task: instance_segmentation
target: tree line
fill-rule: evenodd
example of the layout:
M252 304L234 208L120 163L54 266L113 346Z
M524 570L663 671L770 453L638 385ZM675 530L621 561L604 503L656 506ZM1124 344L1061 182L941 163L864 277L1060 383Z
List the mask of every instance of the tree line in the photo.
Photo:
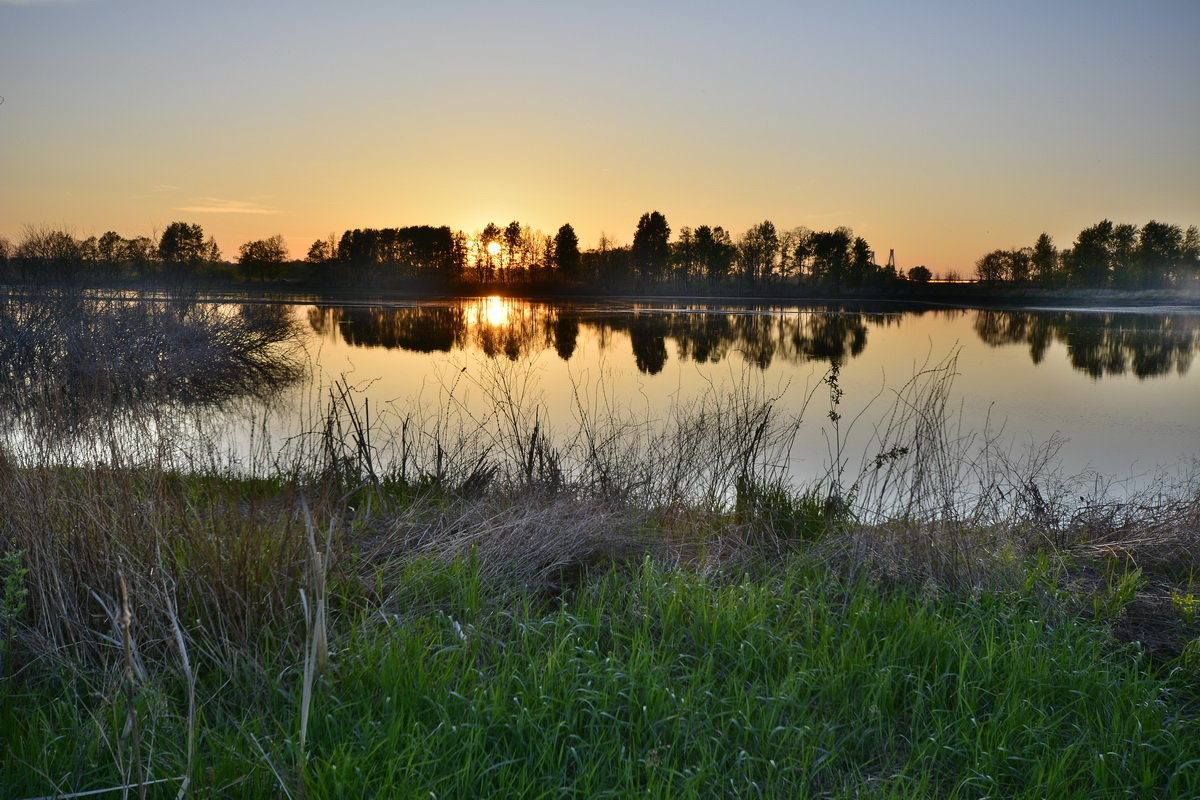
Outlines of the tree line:
M1071 246L1060 250L1046 232L1039 235L1032 247L994 250L981 257L975 264L978 280L991 284L1027 284L1055 287L1140 289L1174 288L1200 280L1200 230L1194 225L1187 228L1152 220L1139 227L1133 224L1118 224L1106 219L1081 231Z
M564 223L552 237L515 220L503 226L492 223L472 234L437 225L355 229L314 241L303 259L292 259L281 235L243 243L235 260L225 261L216 242L197 223L173 222L159 236L126 238L113 231L80 239L67 231L28 226L15 245L0 237L0 266L6 279L25 282L45 280L236 279L255 281L301 280L324 285L382 287L407 279L422 278L453 285L558 285L624 289L653 286L724 283L758 287L808 285L836 290L882 288L903 276L877 264L871 245L845 227L823 232L800 228L780 231L771 221L760 222L736 238L721 226L682 227L675 238L664 214L655 210L642 215L627 246L603 234L597 247L582 251L574 226Z
M781 229L768 219L735 236L721 225L682 226L675 235L663 213L651 210L640 217L628 245L602 234L596 247L582 251L575 229L568 222L552 236L513 220L503 227L492 222L473 234L433 225L355 229L314 241L303 258L292 258L281 235L241 244L233 260L225 260L215 240L196 223L173 222L159 235L126 238L113 231L80 239L63 230L27 226L15 244L0 237L0 276L9 282L204 281L292 281L320 287L398 288L415 285L463 290L497 286L622 291L656 288L701 289L720 285L766 292L888 293L913 291L932 279L931 270L919 265L902 274L889 264L881 266L872 245L845 226L829 230ZM1105 220L1080 232L1073 245L1060 251L1046 232L1030 247L991 251L975 263L980 283L1059 287L1172 288L1200 278L1200 234L1195 225L1186 229L1152 220L1141 227Z

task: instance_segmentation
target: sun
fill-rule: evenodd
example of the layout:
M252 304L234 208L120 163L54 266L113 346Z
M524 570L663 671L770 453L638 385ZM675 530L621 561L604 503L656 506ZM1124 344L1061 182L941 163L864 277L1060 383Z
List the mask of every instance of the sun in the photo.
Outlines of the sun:
M489 255L497 255L501 251L502 247L500 243L495 241L487 242L486 249Z

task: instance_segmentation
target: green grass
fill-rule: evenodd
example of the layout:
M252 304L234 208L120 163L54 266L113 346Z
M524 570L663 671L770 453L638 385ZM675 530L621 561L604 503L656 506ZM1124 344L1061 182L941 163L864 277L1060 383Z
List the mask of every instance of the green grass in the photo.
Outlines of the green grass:
M194 797L429 797L984 797L1025 798L1192 797L1200 795L1200 726L1188 712L1180 681L1155 676L1134 646L1117 646L1104 630L1065 616L1057 600L1035 590L929 597L865 581L848 582L827 568L798 557L735 577L668 569L650 560L595 576L555 599L489 586L471 558L448 563L416 561L397 577L383 609L346 609L333 619L333 659L316 684L305 754L298 750L302 648L279 644L225 670L201 670ZM122 785L139 758L149 778L184 775L187 720L183 677L164 668L127 693L68 672L9 682L0 689L0 783L13 798ZM139 705L140 751L133 754L126 702ZM154 786L150 796L174 796L174 783Z

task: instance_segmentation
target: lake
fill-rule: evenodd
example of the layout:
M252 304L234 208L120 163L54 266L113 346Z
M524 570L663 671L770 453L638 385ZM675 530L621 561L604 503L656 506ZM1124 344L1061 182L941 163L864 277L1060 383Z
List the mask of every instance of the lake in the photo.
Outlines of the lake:
M126 420L109 428L139 453L171 453L185 463L196 463L195 436L210 457L245 464L260 462L321 425L333 389L377 430L374 448L406 424L447 426L453 417L458 433L504 423L535 425L542 436L566 437L590 418L662 421L700 397L748 391L770 402L776 415L801 420L779 466L793 483L805 484L828 475L831 464L842 462L851 475L880 453L880 437L912 382L938 380L940 425L966 447L985 442L1014 459L1052 449L1052 468L1071 474L1093 471L1100 480L1139 488L1161 469L1176 470L1200 456L1200 372L1192 367L1200 342L1200 310L1190 307L973 309L880 304L772 305L666 301L551 303L490 297L413 302L298 302L272 306L298 323L300 352L309 376L265 397L175 409L169 421ZM103 458L112 442L87 453L94 433L74 441L66 434L56 441L77 460ZM19 449L31 433L11 424L4 435L8 448Z

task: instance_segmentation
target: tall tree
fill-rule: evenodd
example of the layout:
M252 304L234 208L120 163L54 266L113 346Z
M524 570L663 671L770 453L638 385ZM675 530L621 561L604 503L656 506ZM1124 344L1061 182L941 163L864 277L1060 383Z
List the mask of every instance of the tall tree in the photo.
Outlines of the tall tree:
M1031 256L1031 268L1033 278L1040 282L1052 282L1057 276L1058 268L1058 254L1052 239L1048 233L1043 232L1039 236L1034 245Z
M1106 219L1080 232L1071 250L1071 276L1073 280L1084 285L1097 287L1107 285L1111 277L1114 223Z
M580 276L581 260L578 243L578 238L571 224L564 224L559 229L554 239L553 248L553 257L555 266L559 269L561 275L568 280L577 280Z
M782 275L800 278L805 274L810 256L809 241L812 232L808 228L801 226L785 232L780 237L780 270Z
M1181 277L1200 278L1200 229L1195 225L1191 225L1185 231L1181 246Z
M323 239L319 239L314 241L307 251L306 260L310 263L319 264L324 263L330 260L333 252L329 241Z
M756 283L770 276L775 270L779 249L779 238L774 224L769 221L765 221L750 228L740 239L738 245L738 259L742 274L751 283Z
M241 245L239 249L239 263L244 274L252 279L265 280L277 280L283 276L288 255L288 249L282 236L277 234L267 239L251 241Z
M669 262L670 254L669 242L670 230L664 215L657 211L641 215L633 238L632 251L634 267L642 278L657 278L665 273Z
M161 236L158 247L159 258L168 264L181 265L191 268L198 266L208 252L202 227L198 224L191 224L177 221L168 225Z
M854 237L852 244L850 266L848 273L848 282L851 286L860 287L872 277L876 270L874 262L874 253L867 241L861 237Z
M115 262L120 260L123 254L123 238L117 233L111 230L106 232L98 239L97 246L97 254L100 259L110 262Z
M1019 248L1008 251L1007 278L1014 283L1023 283L1029 280L1032 270L1032 249L1027 248Z
M480 268L481 277L485 280L490 280L495 274L497 256L502 247L500 243L502 232L500 228L490 221L478 236L478 264Z
M671 261L674 272L679 277L686 280L700 271L695 234L690 227L685 226L680 229L677 241L671 245Z
M735 260L736 250L729 234L720 226L710 227L706 225L696 228L694 235L697 258L706 276L711 280L719 280L727 277Z
M997 249L986 254L976 261L976 273L979 280L988 283L993 283L1003 280L1007 275L1009 256L1008 251Z
M1139 282L1144 285L1166 285L1177 278L1177 274L1184 263L1184 233L1181 227L1151 220L1144 225L1140 232L1137 255Z
M1125 223L1114 225L1111 237L1111 251L1112 255L1111 266L1113 282L1119 285L1128 286L1134 286L1142 283L1142 277L1139 273L1137 259L1138 227L1132 224Z
M522 250L522 227L519 221L513 220L505 228L502 236L504 245L503 262L508 269L512 269L518 266L528 266L528 262L521 263L520 258Z
M822 283L836 290L841 290L850 262L850 249L853 237L851 230L843 226L831 231L818 231L811 234L808 240L813 276Z

